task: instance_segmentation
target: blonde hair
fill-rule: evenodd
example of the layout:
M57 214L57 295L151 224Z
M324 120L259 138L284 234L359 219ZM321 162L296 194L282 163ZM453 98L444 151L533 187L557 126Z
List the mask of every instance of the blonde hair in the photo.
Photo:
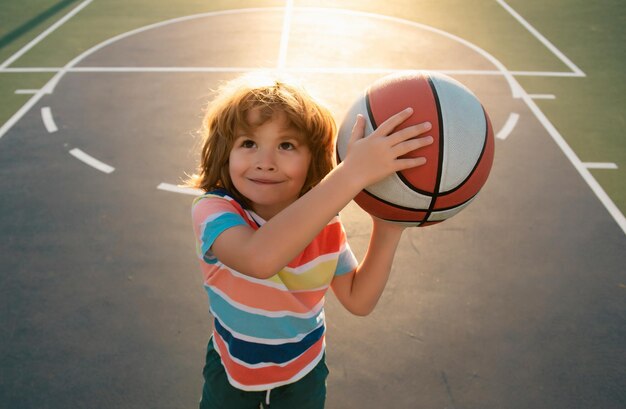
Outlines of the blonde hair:
M311 153L311 160L307 177L300 195L305 193L322 180L335 164L334 146L336 133L336 123L330 111L321 103L313 97L301 86L270 73L255 73L242 76L223 85L218 91L217 97L209 103L203 122L201 133L201 155L196 174L192 175L186 182L187 186L207 191L222 188L226 190L246 206L250 206L249 201L237 191L230 178L228 159L236 137L236 130L249 131L271 119L275 113L283 112L291 126L301 133ZM258 109L261 120L250 124L247 119L250 111Z

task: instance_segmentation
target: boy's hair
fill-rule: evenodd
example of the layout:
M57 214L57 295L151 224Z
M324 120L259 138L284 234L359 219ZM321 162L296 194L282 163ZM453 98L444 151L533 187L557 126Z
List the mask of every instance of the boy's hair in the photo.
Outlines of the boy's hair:
M250 206L249 201L238 192L230 178L228 160L236 135L236 130L250 131L271 119L275 113L284 112L289 124L303 135L303 140L311 152L311 160L306 181L300 195L305 193L322 180L335 164L334 142L337 129L332 113L298 84L287 82L276 75L265 73L255 73L242 76L227 83L219 89L217 97L209 103L203 123L200 161L197 172L186 181L188 186L208 191L221 188L225 189L246 206ZM248 112L259 109L261 120L253 124L247 122Z

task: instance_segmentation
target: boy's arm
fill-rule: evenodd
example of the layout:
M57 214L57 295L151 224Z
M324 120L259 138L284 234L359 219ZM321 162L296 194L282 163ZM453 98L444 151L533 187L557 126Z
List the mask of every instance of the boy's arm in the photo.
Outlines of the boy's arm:
M340 302L347 310L356 315L365 316L372 312L380 297L387 282L395 253L405 226L385 222L374 217L373 229L368 249L363 260L356 270L350 273L335 277L331 284L333 291Z
M432 137L415 138L430 130L430 124L426 123L409 127L399 131L393 131L412 114L412 110L404 110L388 119L367 138L363 138L365 125L364 118L359 116L352 132L348 153L344 161L326 176L319 184L274 217L256 231L246 226L239 226L226 230L216 238L211 248L216 257L226 265L244 274L259 278L270 278L286 265L309 244L331 219L353 199L360 190L397 171L425 164L425 158L399 158L404 154L432 143Z

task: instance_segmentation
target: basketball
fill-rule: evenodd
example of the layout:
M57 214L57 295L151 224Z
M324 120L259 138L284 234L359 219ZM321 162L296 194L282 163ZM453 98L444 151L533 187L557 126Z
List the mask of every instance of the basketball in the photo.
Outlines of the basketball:
M366 123L365 136L369 135L383 122L391 116L408 107L413 107L413 115L395 130L428 121L433 125L429 134L435 139L433 144L409 153L405 157L426 157L427 161L425 165L398 172L362 190L354 199L361 208L372 215L382 219L410 226L426 226L442 222L458 213L472 202L487 180L493 162L495 141L489 117L476 96L466 87L459 82L441 73L421 71L413 71L388 75L372 83L350 108L339 129L337 144L337 156L340 163L345 157L348 143L357 114L363 115Z

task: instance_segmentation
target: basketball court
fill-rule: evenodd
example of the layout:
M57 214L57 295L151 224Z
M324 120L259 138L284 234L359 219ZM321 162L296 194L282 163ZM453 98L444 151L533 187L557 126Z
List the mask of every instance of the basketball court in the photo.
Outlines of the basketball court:
M496 57L468 40L438 28L406 19L356 10L294 6L289 0L285 6L207 12L164 21L116 36L74 57L3 126L0 138L0 189L2 196L0 227L1 300L0 402L8 408L195 408L200 394L204 352L210 331L206 297L195 255L190 220L191 191L177 187L186 172L192 172L203 107L220 82L254 69L279 69L293 75L328 103L339 121L365 86L386 73L417 68L445 72L468 86L484 104L497 134L494 166L486 186L472 205L450 220L436 226L406 230L386 290L374 313L362 319L349 315L329 292L327 299L328 408L626 408L625 314L626 310L626 227L622 215L537 105L537 95L530 95ZM342 213L351 245L360 260L369 240L370 218L352 203ZM571 69L572 76L582 73L565 55L553 55Z

